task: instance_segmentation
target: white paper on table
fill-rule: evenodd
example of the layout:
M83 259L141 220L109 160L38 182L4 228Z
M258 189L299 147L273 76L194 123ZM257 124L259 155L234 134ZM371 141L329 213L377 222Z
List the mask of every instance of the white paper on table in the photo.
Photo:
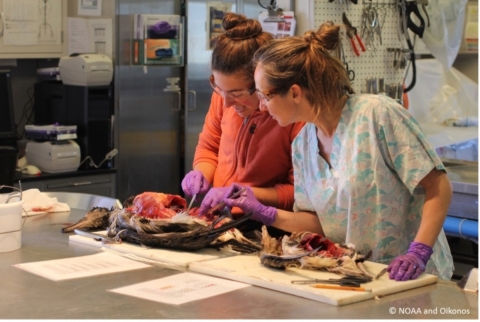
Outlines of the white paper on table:
M58 281L106 274L126 271L150 267L149 265L109 253L102 252L97 254L63 259L43 261L17 264L13 266L54 281Z
M153 301L177 305L222 294L246 287L251 285L204 275L188 273L183 273L175 275L115 289L108 291L117 293Z

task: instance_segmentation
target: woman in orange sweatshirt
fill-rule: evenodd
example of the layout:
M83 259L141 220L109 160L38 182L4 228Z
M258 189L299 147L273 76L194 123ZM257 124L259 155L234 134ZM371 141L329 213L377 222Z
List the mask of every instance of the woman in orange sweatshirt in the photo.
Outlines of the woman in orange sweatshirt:
M186 196L191 197L207 193L199 209L200 215L225 198L224 194L232 183L240 183L251 187L257 199L264 204L291 211L293 204L293 171L291 157L291 143L305 123L295 123L283 128L267 113L259 110L259 100L255 93L254 72L251 60L255 51L261 46L275 38L271 34L263 31L259 22L234 13L227 13L222 22L225 32L216 39L211 60L212 73L210 80L213 91L211 102L194 156L193 169L182 180L182 188ZM225 187L225 189L210 189L210 187Z

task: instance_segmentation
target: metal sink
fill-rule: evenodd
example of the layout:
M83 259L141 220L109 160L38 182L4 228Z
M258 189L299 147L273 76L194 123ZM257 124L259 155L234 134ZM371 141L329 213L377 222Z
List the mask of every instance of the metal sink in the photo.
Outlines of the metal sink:
M454 159L442 158L441 160L446 168L461 166L474 166L478 168L478 162L474 161L462 160Z
M451 204L448 213L449 216L478 220L478 162L450 159L441 159L446 168L448 176L452 184L453 196Z
M478 195L478 162L458 160L447 159L442 161L446 168L448 177L451 181L455 191L460 188L460 192L465 192L465 189L471 189L473 188L468 186L472 185L476 187L476 191L471 192ZM466 184L465 188L460 187Z

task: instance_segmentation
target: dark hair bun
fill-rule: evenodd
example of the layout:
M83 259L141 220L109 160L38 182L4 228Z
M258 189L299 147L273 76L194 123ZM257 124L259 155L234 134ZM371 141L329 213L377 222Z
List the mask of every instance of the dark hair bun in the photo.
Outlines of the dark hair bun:
M233 40L241 40L253 38L258 35L262 32L262 28L260 23L256 20L251 19L247 19L245 15L237 14L232 12L228 12L224 17L222 21L222 25L225 31L225 35L229 38Z

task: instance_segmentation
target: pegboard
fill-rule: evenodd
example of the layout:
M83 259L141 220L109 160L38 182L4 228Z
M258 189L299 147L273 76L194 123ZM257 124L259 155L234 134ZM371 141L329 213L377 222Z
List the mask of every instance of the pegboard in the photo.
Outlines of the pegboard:
M381 45L379 37L376 34L373 41L369 46L365 38L361 37L364 42L367 50L362 52L356 41L358 47L360 51L360 56L356 56L349 39L346 34L345 28L342 28L342 44L345 55L345 60L348 64L349 68L355 72L355 79L351 82L356 93L367 92L367 78L376 77L384 77L385 84L398 83L402 82L408 65L409 54L404 53L396 55L396 53L391 51L387 51L387 48L396 48L407 51L408 47L404 38L397 35L398 31L399 16L397 4L399 0L358 0L358 4L354 4L349 0L333 0L333 3L328 0L314 0L314 29L317 30L320 25L327 21L332 21L336 24L344 25L342 21L343 11L353 26L357 28L357 33L362 36L362 11L370 7L376 9L379 18L381 29ZM396 69L394 63L395 58L407 55L405 67Z

